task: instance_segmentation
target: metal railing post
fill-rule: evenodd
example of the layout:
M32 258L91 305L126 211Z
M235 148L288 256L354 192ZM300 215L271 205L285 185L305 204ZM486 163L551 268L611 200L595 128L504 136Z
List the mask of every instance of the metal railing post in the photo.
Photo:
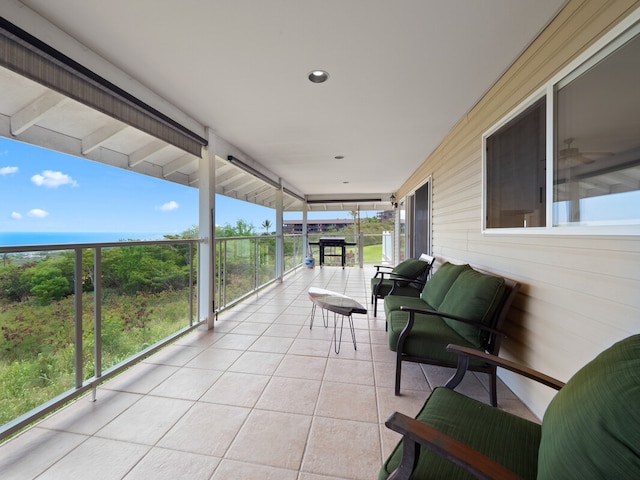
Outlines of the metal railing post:
M94 248L94 376L99 379L102 375L102 300L102 251L100 247ZM92 401L96 401L97 393L97 383L92 390Z
M82 338L83 334L82 321L82 248L78 247L74 249L75 254L74 275L74 347L75 355L74 359L75 377L75 388L81 388L83 383Z

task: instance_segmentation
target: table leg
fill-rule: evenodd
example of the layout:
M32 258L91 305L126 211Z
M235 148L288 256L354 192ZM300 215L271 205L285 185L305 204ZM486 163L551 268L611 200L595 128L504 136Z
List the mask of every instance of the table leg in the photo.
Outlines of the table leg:
M345 315L341 315L341 323L339 337L337 335L337 323L338 321L337 314L334 314L334 350L336 354L339 354L341 345L342 334ZM357 350L356 340L355 335L355 331L351 315L347 316L351 332L354 350Z
M317 305L314 302L312 305L312 309L310 323L310 329L312 329L316 310ZM325 318L325 314L324 309L321 308L321 311L323 322L324 327L327 328L328 326L328 311L326 316Z

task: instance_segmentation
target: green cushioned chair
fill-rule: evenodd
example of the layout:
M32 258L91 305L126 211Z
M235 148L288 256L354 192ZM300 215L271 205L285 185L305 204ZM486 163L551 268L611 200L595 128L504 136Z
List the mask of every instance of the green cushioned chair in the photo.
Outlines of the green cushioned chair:
M418 297L420 294L435 258L426 254L422 254L419 258L413 258L405 260L393 268L388 266L380 265L376 265L376 274L371 279L371 302L374 307L374 317L377 316L377 300L384 298L389 295L396 295Z
M396 370L395 387L396 395L400 395L402 362L406 361L444 366L455 367L458 358L445 350L449 343L475 348L494 355L498 355L503 336L501 330L512 302L519 288L519 284L509 279L476 270L467 265L455 265L447 262L440 266L425 285L419 298L391 296L385 297L385 309L387 324L389 349L396 352ZM479 360L474 360L468 365L471 370L487 373L490 377L490 399L493 406L497 405L497 390L496 367Z
M640 335L634 335L615 344L603 352L576 373L566 384L515 363L465 347L451 346L447 349L459 355L458 370L446 386L434 390L415 419L395 412L388 419L385 425L404 436L380 470L379 480L467 479L471 478L551 480L632 479L640 478L640 355ZM475 358L531 378L559 391L548 406L541 425L471 399L453 390L463 378L469 358Z

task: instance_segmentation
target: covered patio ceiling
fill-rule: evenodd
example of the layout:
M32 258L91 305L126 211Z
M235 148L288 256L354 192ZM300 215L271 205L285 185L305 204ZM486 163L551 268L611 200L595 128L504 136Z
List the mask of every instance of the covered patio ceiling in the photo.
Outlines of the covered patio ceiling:
M310 2L295 0L262 1L138 0L55 0L6 0L0 7L0 16L204 138L208 126L216 137L217 193L274 208L277 184L285 187L285 211L300 211L305 200L311 210L388 209L390 197L409 177L566 3L562 0L499 0L471 1L404 0L397 2L362 0ZM197 157L10 71L0 67L0 135L197 188L199 179ZM317 69L328 71L329 79L321 84L309 82L308 73Z

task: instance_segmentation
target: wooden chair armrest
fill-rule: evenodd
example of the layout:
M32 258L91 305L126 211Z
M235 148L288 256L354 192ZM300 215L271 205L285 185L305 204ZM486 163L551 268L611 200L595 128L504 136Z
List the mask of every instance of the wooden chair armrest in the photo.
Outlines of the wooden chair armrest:
M478 478L482 479L521 480L521 477L495 461L457 440L436 429L403 414L395 412L384 422L387 427L403 435L403 455L401 463L388 480L405 480L409 478L418 460L419 452L418 444L457 465Z
M437 311L436 310L417 308L418 307L401 306L400 310L409 312L411 317L417 313L425 315L436 316L452 319L463 323L471 325L485 331L501 336L506 337L505 333L496 329L487 326L479 322L462 317Z
M445 349L449 352L458 354L459 361L458 366L460 370L460 359L466 359L473 358L481 360L485 362L511 371L536 381L559 391L564 385L564 383L554 378L527 367L500 357L483 352L475 349L457 345L448 345ZM457 376L456 375L446 384L447 388L453 388L448 385Z

